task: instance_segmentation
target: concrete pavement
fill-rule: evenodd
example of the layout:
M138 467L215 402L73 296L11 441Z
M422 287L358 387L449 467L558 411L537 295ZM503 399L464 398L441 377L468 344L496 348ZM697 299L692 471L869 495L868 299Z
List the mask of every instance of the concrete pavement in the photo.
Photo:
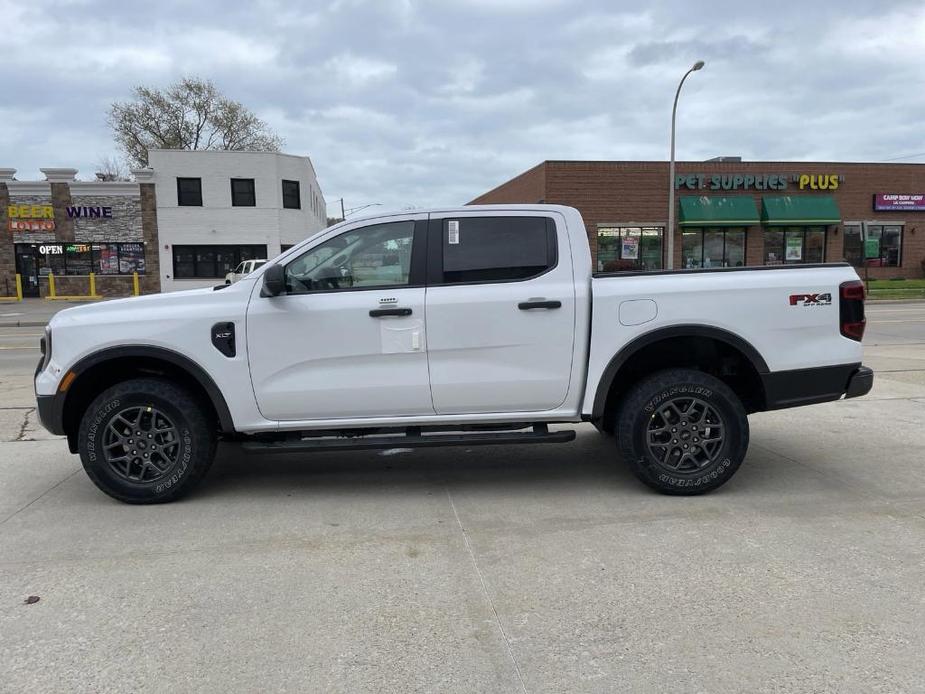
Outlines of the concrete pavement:
M424 450L392 455L370 452L251 458L225 447L199 493L179 504L143 508L120 505L97 492L61 440L42 441L29 420L29 375L38 355L25 336L0 330L0 345L20 345L0 353L0 380L6 396L0 453L0 691L137 691L782 692L917 692L925 689L925 522L925 304L871 307L866 360L878 372L875 390L866 398L753 416L750 454L734 480L715 494L696 498L666 498L647 492L614 458L614 443L583 425L574 445Z

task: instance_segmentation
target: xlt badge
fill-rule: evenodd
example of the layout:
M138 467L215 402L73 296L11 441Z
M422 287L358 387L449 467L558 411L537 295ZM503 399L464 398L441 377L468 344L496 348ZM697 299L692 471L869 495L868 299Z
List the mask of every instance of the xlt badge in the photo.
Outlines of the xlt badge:
M232 322L221 322L213 325L211 329L211 340L213 345L223 354L227 357L231 358L236 355L235 336L235 324Z

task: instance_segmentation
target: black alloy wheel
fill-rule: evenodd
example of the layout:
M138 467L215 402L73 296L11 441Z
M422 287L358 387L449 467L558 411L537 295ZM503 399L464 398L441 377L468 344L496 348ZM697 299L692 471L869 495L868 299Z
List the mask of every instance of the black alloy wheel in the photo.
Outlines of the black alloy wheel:
M633 472L643 483L660 492L673 495L694 495L714 490L726 483L735 473L743 461L748 448L749 428L745 410L738 396L724 382L709 374L694 369L676 368L657 372L645 377L629 389L618 409L615 430L619 451Z
M217 441L217 426L209 405L177 382L161 378L136 378L112 385L96 397L83 414L78 433L78 449L85 471L97 487L114 498L127 503L138 504L160 503L175 500L190 492L206 474L213 460Z

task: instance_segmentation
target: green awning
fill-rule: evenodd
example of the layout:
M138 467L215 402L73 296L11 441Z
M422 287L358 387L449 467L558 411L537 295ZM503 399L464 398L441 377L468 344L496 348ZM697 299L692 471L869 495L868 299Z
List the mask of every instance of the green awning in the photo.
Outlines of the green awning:
M681 196L680 199L679 226L743 226L756 225L760 222L754 199L750 196Z
M773 225L813 224L820 225L836 224L841 222L841 215L837 204L834 198L828 195L799 195L795 196L763 197L762 208L761 219L764 224Z

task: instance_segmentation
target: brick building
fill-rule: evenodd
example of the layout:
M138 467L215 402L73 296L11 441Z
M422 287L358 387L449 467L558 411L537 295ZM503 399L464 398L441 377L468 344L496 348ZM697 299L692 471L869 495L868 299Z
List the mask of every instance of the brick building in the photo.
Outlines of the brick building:
M676 163L676 219L673 267L682 268L845 261L861 266L866 256L871 277L922 277L925 258L925 164L743 162L734 157L702 162ZM472 204L501 203L554 203L577 207L585 221L596 271L662 269L665 265L665 232L669 195L667 162L617 161L546 161L472 200Z
M105 296L126 296L133 292L133 273L138 273L141 293L159 292L159 261L157 249L157 217L155 189L148 170L135 171L136 181L76 181L77 169L49 168L41 170L47 179L43 181L19 181L14 179L15 169L0 169L0 219L4 220L6 239L0 245L0 292L7 296L15 294L15 274L21 274L25 296L47 296L49 292L49 273L54 275L58 295L85 295L89 293L89 274L94 271L97 294Z
M44 180L17 180L13 168L0 168L0 219L7 237L0 244L0 295L14 295L16 274L21 276L25 296L48 296L52 274L58 295L88 295L93 272L96 293L105 296L126 296L132 293L135 273L139 278L139 290L145 293L216 285L245 260L273 258L285 249L326 227L326 206L310 158L269 152L153 150L149 151L149 168L132 170L134 181L79 181L73 168L43 168Z

